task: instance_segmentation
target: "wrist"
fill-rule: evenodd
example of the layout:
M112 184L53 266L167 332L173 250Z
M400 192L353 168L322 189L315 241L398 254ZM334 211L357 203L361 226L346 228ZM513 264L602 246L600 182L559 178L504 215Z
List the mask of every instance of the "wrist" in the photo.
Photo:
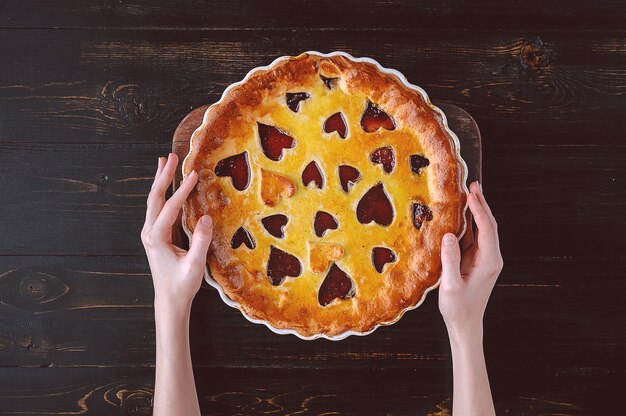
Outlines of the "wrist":
M192 301L186 301L174 300L167 297L155 296L154 302L155 320L160 322L162 321L171 322L177 324L184 322L189 319Z
M162 363L167 362L173 357L188 353L189 349L189 331L190 309L182 305L173 304L172 302L162 303L160 299L155 299L155 329L156 341L157 361L159 361L159 357L170 357L165 361L161 360Z
M447 330L449 335L451 347L453 348L465 348L469 346L478 346L482 347L483 333L483 326L481 321L477 322L468 322L461 324L450 324L446 323Z

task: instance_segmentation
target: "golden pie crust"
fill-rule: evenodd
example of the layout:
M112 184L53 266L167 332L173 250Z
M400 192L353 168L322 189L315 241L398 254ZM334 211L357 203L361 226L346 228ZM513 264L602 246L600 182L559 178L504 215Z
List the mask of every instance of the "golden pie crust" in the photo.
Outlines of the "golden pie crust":
M324 56L307 53L277 61L268 68L255 71L242 83L229 89L218 103L208 109L202 124L192 135L190 151L183 164L183 177L195 170L199 173L198 183L183 206L185 226L192 232L201 216L208 214L214 218L213 239L206 259L211 276L248 317L265 322L278 329L290 329L305 337L324 336L331 337L350 331L365 333L380 325L396 322L404 311L418 304L429 289L437 285L441 274L440 247L442 236L449 231L461 236L465 228L466 168L458 153L457 144L438 112L415 90L408 88L394 75L382 72L373 63L356 61L346 56ZM373 222L364 225L357 218L357 205L364 193L381 182L394 210L393 222L386 227ZM275 285L268 276L267 266L272 246L298 257L302 272ZM334 263L352 280L351 293L322 306L319 299L319 292L326 275ZM260 142L258 123L276 127L294 139L294 147L282 149L282 159L275 161L266 156ZM243 190L237 190L229 176L216 176L215 167L221 160L245 152L250 170L249 185ZM380 129L369 133L364 131L360 121L369 103L373 103L394 119L395 130ZM395 167L389 174L370 160L373 150L391 145L395 156ZM260 220L272 214L283 214L288 218L283 238L272 237ZM338 228L328 230L321 238L316 235L313 225L317 211L330 212L338 222ZM340 184L338 170L339 165L349 165L359 169L361 177L346 193ZM395 261L386 264L380 274L371 262L373 247L387 247L395 253ZM340 111L347 126L346 139L341 138L337 132L324 133L325 120ZM322 190L314 182L304 185L301 172L314 160L325 178ZM418 228L414 225L412 207L415 202L430 208L433 217ZM243 244L236 248L232 246L233 235L243 226L255 243L252 249ZM286 93L306 92L309 97L301 101L296 112L286 104ZM424 155L430 163L416 174L411 169L409 158L413 154Z

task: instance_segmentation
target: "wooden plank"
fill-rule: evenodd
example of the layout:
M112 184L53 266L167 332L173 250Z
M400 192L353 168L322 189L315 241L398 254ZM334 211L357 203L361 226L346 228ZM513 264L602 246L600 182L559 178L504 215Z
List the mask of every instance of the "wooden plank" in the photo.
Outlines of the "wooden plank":
M147 260L139 257L20 257L0 257L0 366L47 367L86 365L143 365L154 362L154 331L153 290Z
M152 284L146 259L138 257L52 257L0 257L0 366L19 367L153 367L155 346L152 300ZM596 259L541 259L513 258L507 260L487 310L485 345L490 366L495 369L551 368L566 371L579 368L612 370L626 346L626 334L621 330L626 324L626 317L621 312L621 297L626 288L623 276L626 260ZM399 323L379 330L366 337L352 337L340 342L317 341L304 342L293 336L278 336L263 326L250 323L237 311L225 305L215 290L205 285L194 300L191 322L191 345L195 366L212 368L391 369L411 369L416 372L429 368L449 368L451 364L446 332L437 305L437 292L431 293L420 308L405 315Z
M2 158L0 186L4 191L0 208L3 231L0 235L0 255L144 255L139 235L144 220L146 199L155 170L157 157L168 154L171 145L169 141L162 144L80 144L0 143ZM501 241L505 256L582 256L623 257L622 236L626 230L622 214L626 208L626 172L624 168L624 146L519 146L499 145L484 139L484 180L485 190L501 228Z
M3 231L0 235L0 254L96 254L143 255L144 251L139 237L145 215L146 199L155 173L158 156L168 155L170 145L44 144L23 143L19 144L1 144L2 160L2 174L0 178L0 186L4 192L0 209L0 216L3 220Z
M446 115L450 129L456 134L460 141L461 155L466 163L468 168L468 177L467 184L477 180L482 181L481 148L481 137L479 127L471 115L464 110L452 104L434 102ZM172 152L176 153L181 163L187 155L189 151L189 143L193 131L201 125L204 114L209 106L209 103L193 110L183 118L174 132L172 139ZM172 189L175 191L182 178L182 173L181 169L177 169L175 178Z
M449 370L399 371L372 370L361 372L338 370L220 370L195 368L194 372L203 415L330 414L353 415L414 414L433 416L451 414L451 375ZM153 371L146 369L118 369L96 368L74 369L52 368L23 369L3 368L0 372L0 414L48 415L101 414L148 415L152 413ZM605 374L596 372L564 373L547 370L526 370L513 372L508 370L490 371L497 414L534 415L552 415L619 414L622 408L620 397L620 382L626 374L623 370Z
M13 28L66 27L85 27L108 28L122 27L195 28L309 28L408 29L439 30L443 28L466 29L504 29L517 28L525 30L549 29L600 30L624 29L626 14L622 3L616 0L574 1L555 1L527 0L522 7L514 2L500 2L493 0L478 0L468 3L461 0L450 0L445 2L389 0L334 1L274 0L270 3L251 0L212 1L188 0L182 4L174 0L155 2L144 0L123 1L68 0L58 4L34 0L4 0L0 26Z
M539 34L539 38L512 31L455 33L450 32L304 31L262 31L110 30L0 30L0 55L13 57L0 67L0 141L68 142L163 143L168 141L178 123L191 109L217 100L226 86L241 79L253 67L268 64L276 57L312 49L345 50L357 56L373 56L385 66L398 69L412 82L425 88L433 99L457 105L472 114L481 127L487 150L497 144L587 144L622 145L621 136L614 133L622 127L621 119L626 102L626 59L625 38L618 32L609 34L572 32Z

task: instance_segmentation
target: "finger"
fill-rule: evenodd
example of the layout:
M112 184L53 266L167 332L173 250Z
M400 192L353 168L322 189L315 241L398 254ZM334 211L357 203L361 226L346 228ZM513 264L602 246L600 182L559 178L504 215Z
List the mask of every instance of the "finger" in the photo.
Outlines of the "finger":
M193 232L189 250L187 256L191 262L201 265L205 265L208 249L212 240L213 226L212 218L208 215L204 215L198 222Z
M178 164L178 157L175 153L170 153L164 166L156 181L153 189L155 192L155 194L161 193L165 193L171 183L173 179L176 168Z
M477 240L479 250L487 253L487 255L492 255L498 251L498 243L496 227L495 223L491 221L489 214L473 192L468 196L469 206L477 226Z
M461 252L464 253L470 248L474 245L474 241L473 220L470 209L467 209L465 214L466 222L466 229L464 234L461 239L460 244L461 248Z
M448 233L443 236L441 247L442 280L442 285L445 287L452 287L458 285L462 281L461 277L460 266L461 257L460 248L456 237L453 233Z
M495 225L496 221L494 217L490 208L485 199L482 187L478 181L475 182L471 184L471 186L474 191L473 191L477 197L479 201L483 206L488 214L490 219Z
M484 196L483 189L481 183L475 182L477 186L477 190L476 196L478 200L481 204L487 213L490 221L493 226L495 233L496 242L499 246L498 240L497 227L497 222Z
M152 189L156 183L160 175L161 174L166 162L166 159L162 157L159 157L158 159L157 170L155 174L155 177L152 185L151 188Z
M164 166L154 184L148 196L146 216L146 225L151 227L158 217L165 203L165 194L169 185L172 181L178 160L177 156L174 154L170 154Z
M166 162L166 158L160 157L159 156L157 164L157 170L155 174L155 177L151 186L151 192L154 187L159 177L162 172ZM152 218L152 214L154 202L150 198L149 194L147 201L146 216L145 225L151 225L155 219Z
M153 225L153 230L159 235L172 237L172 228L175 223L182 206L182 205L196 184L198 176L196 171L192 171L185 179L180 186L168 201L164 205L156 220Z

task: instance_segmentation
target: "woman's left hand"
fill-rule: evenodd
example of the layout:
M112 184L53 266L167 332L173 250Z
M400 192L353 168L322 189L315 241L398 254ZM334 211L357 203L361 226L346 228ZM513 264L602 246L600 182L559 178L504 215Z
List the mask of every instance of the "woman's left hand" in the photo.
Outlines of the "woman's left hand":
M159 158L155 178L148 197L146 217L141 236L152 274L155 293L155 306L157 315L161 309L183 312L188 312L192 301L200 286L205 272L207 251L211 242L213 226L211 216L205 215L199 220L192 237L188 252L174 244L172 240L173 228L180 218L179 214L183 203L196 184L198 177L197 172L191 172L169 200L165 200L165 194L173 179L178 162L176 154L170 153L167 159Z

